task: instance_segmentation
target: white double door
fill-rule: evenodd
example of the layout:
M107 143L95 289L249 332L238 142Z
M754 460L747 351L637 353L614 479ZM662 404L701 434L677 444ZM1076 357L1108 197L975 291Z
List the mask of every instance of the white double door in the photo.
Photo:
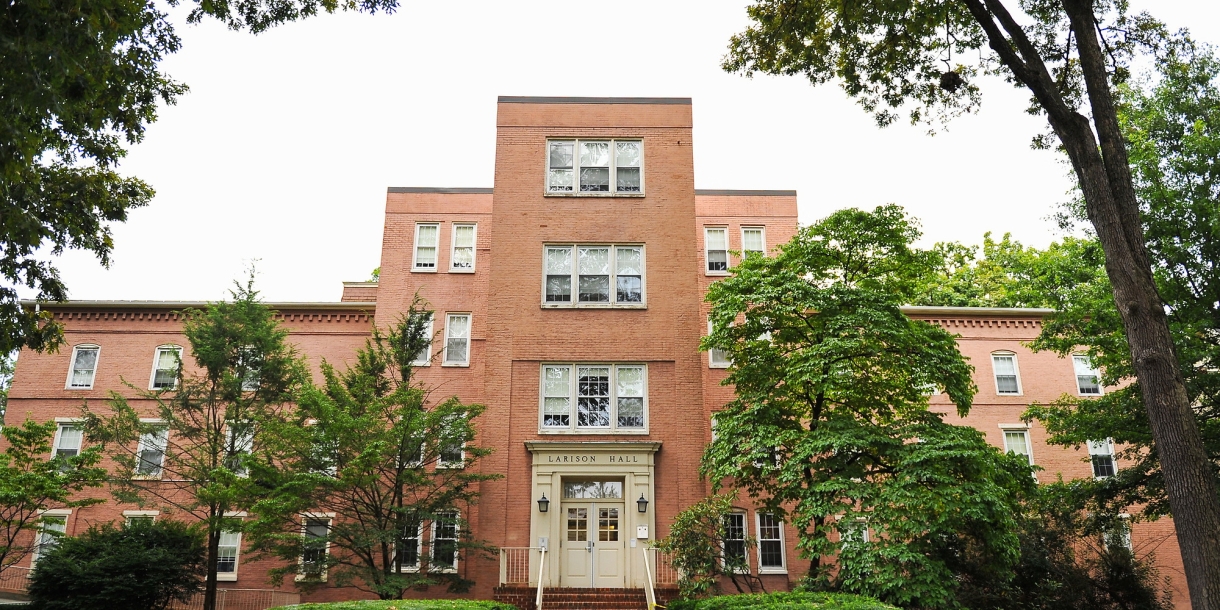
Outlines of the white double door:
M621 502L565 502L562 506L564 518L562 544L561 587L576 587L619 588L624 587L625 564L626 554L624 550L625 537L622 532L625 505Z

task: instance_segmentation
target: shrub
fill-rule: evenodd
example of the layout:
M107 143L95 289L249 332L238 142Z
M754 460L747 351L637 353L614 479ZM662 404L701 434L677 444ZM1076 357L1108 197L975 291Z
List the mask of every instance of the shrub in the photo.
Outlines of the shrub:
M776 592L762 594L728 595L696 600L676 600L667 606L668 610L830 610L898 610L893 606L884 604L872 598L848 594L813 592Z
M408 600L395 600L353 601L326 603L312 603L281 607L273 610L518 610L514 605L489 601L465 600Z

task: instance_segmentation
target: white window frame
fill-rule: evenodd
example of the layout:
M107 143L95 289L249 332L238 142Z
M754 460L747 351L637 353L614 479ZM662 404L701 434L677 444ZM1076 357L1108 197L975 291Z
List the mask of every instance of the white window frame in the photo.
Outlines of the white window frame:
M1134 552L1132 537L1132 531L1130 514L1123 513L1118 515L1118 519L1116 523L1119 524L1116 532L1114 529L1103 533L1103 543L1108 547L1112 547L1116 537L1118 542L1130 552Z
M614 363L596 362L542 362L539 368L539 382L538 425L540 434L647 434L649 429L649 371L646 363L638 362L618 362ZM578 417L578 370L583 367L604 367L610 369L610 425L605 427L581 427L577 425ZM619 367L641 368L643 372L643 427L618 427L618 371ZM545 375L547 367L565 367L569 369L568 411L569 423L566 427L544 425L545 405Z
M89 343L74 345L70 360L67 377L65 384L65 389L70 390L92 390L96 380L97 369L100 364L100 345ZM96 352L94 367L90 373L89 377L89 381L87 385L73 385L74 372L79 352L89 350Z
M153 510L124 510L122 513L126 525L131 525L134 520L148 519L154 523L161 511Z
M1118 472L1117 460L1115 456L1112 439L1107 438L1101 441L1086 441L1086 445L1090 456L1089 463L1095 480L1099 480L1116 476ZM1114 472L1112 475L1101 476L1097 475L1096 468L1093 462L1095 456L1105 456L1110 458L1111 463L1111 467Z
M1094 367L1086 354L1072 354L1073 371L1078 395L1085 397L1095 397L1104 395L1104 390L1101 384L1100 375L1100 371ZM1088 374L1093 376L1097 391L1089 393L1085 393L1080 385L1081 368L1085 368Z
M1010 453L1008 446L1007 437L1008 433L1018 433L1022 434L1025 440L1028 461L1031 466L1036 464L1032 451L1032 439L1028 425L1020 424L999 424L1002 434L1002 446L1005 453Z
M422 360L417 358L410 363L414 367L430 367L433 351L433 338L435 314L429 312L425 330L425 334L428 338L428 342L425 348L420 352L426 355Z
M730 275L728 269L732 267L729 257L730 245L728 237L728 226L704 226L704 237L703 241L704 251L704 271L706 276L726 276ZM725 264L726 268L723 270L710 270L710 254L709 233L713 231L719 231L723 233L725 249L723 250L725 259Z
M413 256L411 270L414 273L437 273L440 266L439 261L440 243L440 222L417 222L415 225L413 242L412 243L412 252ZM431 246L434 250L434 259L432 267L420 267L419 252L420 245L419 241L420 227L435 227L436 240L436 244Z
M708 357L708 367L711 369L728 369L732 364L732 360L727 351L717 348L712 348L707 351ZM709 316L708 323L708 336L713 332L713 324ZM721 354L723 358L716 358L717 353Z
M756 252L764 256L768 253L766 238L765 226L759 225L740 226L741 240L741 255L743 259L751 252ZM761 234L763 247L763 250L746 250L746 233L749 231L757 231Z
M647 251L645 245L640 243L544 243L542 253L541 307L545 308L600 308L643 309L647 308ZM579 297L579 257L578 253L580 248L608 248L610 253L609 266L609 300L605 302L580 302ZM547 301L547 274L548 249L567 248L571 249L570 301ZM619 302L617 288L618 270L617 257L619 248L638 248L640 252L640 302L627 301Z
M476 269L477 259L477 222L452 222L449 273L474 273ZM458 228L467 227L472 228L471 256L470 260L471 264L469 268L456 267L456 252L458 248L457 243Z
M134 478L147 479L160 479L163 475L166 455L168 451L169 428L157 420L152 422L141 422L148 423L161 424L159 428L163 434L159 435L161 455L160 463L158 464L156 473L140 473L139 470L143 460L142 455L145 447L148 446L147 439L153 435L149 434L141 434L138 440Z
M58 456L58 452L60 448L60 443L63 430L66 427L71 427L75 429L81 429L82 420L70 418L56 418L57 428L53 440L51 451L51 457L52 459ZM70 457L79 456L83 448L83 430L76 447L76 454Z
M1023 396L1023 388L1019 366L1018 358L1015 352L1004 350L995 351L990 354L993 373L993 380L996 393L999 396ZM1001 392L998 378L999 374L996 368L996 357L1008 357L1012 359L1013 369L1017 388L1016 392Z
M439 446L436 463L436 468L441 469L460 469L464 468L464 464L465 454L464 449L466 444L464 441L459 449L460 458L456 461L447 461L443 459L444 453L444 448Z
M318 513L314 514L305 514L301 515L301 535L304 540L307 535L307 528L310 521L327 521L328 534L326 543L323 549L323 561L325 562L329 555L331 543L329 539L329 532L333 525L336 515L335 513ZM299 582L308 579L310 576L304 573L304 553L298 557L298 572L295 576L295 581ZM319 575L319 582L327 582L328 568L324 567Z
M742 537L740 540L742 547L742 560L744 564L744 570L738 573L749 573L750 569L749 562L749 554L746 542L748 535L748 516L747 511L740 509L734 509L725 515L725 517L740 517L741 521L741 531ZM726 536L722 541L721 550L721 565L724 566L728 555L724 543L729 540ZM727 530L727 526L722 522L722 528Z
M183 350L181 346L171 344L167 344L156 347L154 351L154 357L148 387L150 391L175 389L177 385L177 375L180 369ZM171 385L158 388L155 384L158 370L163 370L158 368L161 355L165 352L177 352L178 356L177 358L179 369L174 370L174 377Z
M239 448L234 438L234 422L225 422L225 452L228 453L228 447L233 446L235 451L233 455L228 457L235 458L238 454L252 455L254 450L254 437L256 432L252 427L247 437L236 440L241 441ZM234 474L241 478L245 478L249 476L248 468L244 468L239 469L233 469Z
M444 540L453 540L454 546L454 558L452 567L438 568L435 562L437 535L440 519L432 519L431 528L429 539L429 571L435 573L456 573L459 567L460 559L460 511L455 509L438 511L437 517L443 514L453 515L454 531L454 538Z
M867 518L858 517L841 524L838 528L840 537L840 546L855 542L863 544L867 544L872 541ZM859 538L855 539L858 533Z
M424 531L423 524L423 520L419 519L417 522L415 543L416 549L416 561L414 565L404 565L399 562L399 547L403 539L401 536L396 539L394 547L395 549L395 568L398 573L417 573L420 568L420 560L423 550L423 535Z
M784 527L784 522L771 513L757 512L755 514L756 535L758 542L757 548L758 570L759 574L786 574L788 571L786 559L786 545ZM769 515L778 522L779 537L778 540L779 544L781 565L777 567L775 566L764 566L762 561L763 545L764 540L761 535L761 519L764 514ZM768 538L767 541L773 541L773 538Z
M473 345L473 316L472 312L446 312L445 336L442 359L442 367L468 367L470 363L471 353ZM456 317L465 317L467 321L466 352L464 361L450 361L449 354L450 331L452 327L452 320Z
M545 168L542 178L544 196L553 197L644 197L646 190L645 149L642 138L557 138L547 138L544 150ZM580 146L581 142L608 142L610 147L609 190L605 192L580 192ZM636 142L640 148L640 191L630 191L618 192L617 187L618 170L617 163L617 142ZM550 165L550 151L552 142L569 142L573 143L572 191L551 191L549 187Z
M33 568L37 563L42 553L42 548L44 544L44 531L60 531L49 528L43 528L42 519L49 518L58 520L62 518L63 528L60 538L67 535L67 523L72 513L71 509L50 509L39 511L39 517L40 521L38 529L35 530L35 541L31 553L31 560L30 567Z
M233 559L234 565L232 572L221 572L217 569L217 580L220 581L230 582L238 580L238 571L240 567L240 560L242 548L242 536L241 532L235 532L226 530L222 530L221 534L223 543L223 535L230 534L237 537ZM217 559L219 563L220 556L218 547ZM234 545L225 545L221 544L220 547L232 546Z

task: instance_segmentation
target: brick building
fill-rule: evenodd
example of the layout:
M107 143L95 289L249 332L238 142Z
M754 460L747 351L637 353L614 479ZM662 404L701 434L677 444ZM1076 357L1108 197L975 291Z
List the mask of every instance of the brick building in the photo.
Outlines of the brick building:
M729 400L731 389L720 385L727 363L697 349L708 323L704 293L745 250L772 251L797 231L795 191L698 190L693 171L691 101L683 98L502 98L498 108L494 188L389 188L379 283L345 282L339 303L273 303L293 342L316 370L322 357L342 368L369 335L370 326L393 323L418 293L435 308L433 352L418 377L441 393L488 406L479 421L479 444L495 451L478 466L505 478L482 483L480 503L464 515L477 536L505 549L500 560L460 557L456 568L477 583L472 596L489 599L500 582L536 581L539 545L549 549L543 580L551 588L642 588L646 583L644 542L665 535L673 515L708 494L708 485L697 476L699 457L710 436L710 415ZM966 424L978 427L995 444L1030 456L1042 480L1095 476L1115 466L1108 444L1074 450L1046 446L1044 430L1019 420L1025 405L1069 394L1099 394L1086 363L1026 349L1040 331L1043 310L910 307L907 313L958 333L960 350L974 363L979 394ZM61 421L57 450L80 446L72 425L82 400L101 401L110 390L127 392L122 382L156 385L163 350L187 344L174 311L199 303L74 301L50 307L66 328L66 347L58 354L21 353L10 396L9 417ZM797 581L809 565L795 550L796 537L784 524L743 504L738 526L761 542L748 561L772 590ZM1165 520L1135 527L1131 539L1137 552L1155 551L1182 607L1188 602L1172 525ZM266 566L242 561L240 539L227 539L226 587L266 588ZM112 502L62 515L67 533L133 514ZM352 590L327 589L306 597L318 600L354 598ZM958 421L945 396L932 396L932 404Z

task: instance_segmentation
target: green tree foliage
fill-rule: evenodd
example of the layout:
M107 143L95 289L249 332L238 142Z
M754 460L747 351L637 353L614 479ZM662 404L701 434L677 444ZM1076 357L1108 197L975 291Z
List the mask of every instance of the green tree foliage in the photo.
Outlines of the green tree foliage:
M251 279L245 286L237 285L231 301L212 303L203 309L183 311L183 325L197 373L187 373L180 367L176 387L150 392L137 389L138 402L112 391L107 415L83 408L87 440L105 444L117 467L112 474L113 493L118 501L150 506L198 520L206 532L207 566L205 609L210 610L215 601L217 548L223 531L240 531L244 523L230 514L247 510L283 479L284 463L276 452L282 445L274 435L296 414L291 401L309 377L304 363L285 341L288 331L275 322L274 312L260 302ZM145 439L164 438L164 456L147 455Z
M726 520L733 511L733 497L729 495L713 495L698 502L679 513L670 525L670 534L656 542L657 548L673 556L672 565L679 573L680 597L689 599L722 594L720 583L723 578L729 578L738 594L748 591L755 592L762 588L760 581L750 575L747 560L749 550L758 546L755 538L747 536L727 542ZM725 550L737 543L737 549Z
M385 599L398 599L408 590L444 584L452 591L467 591L472 584L466 569L453 570L453 560L460 557L458 567L491 547L473 537L463 518L477 499L479 482L503 476L477 472L476 463L492 450L477 446L473 421L485 408L449 397L436 400L413 376L413 361L434 339L427 332L432 314L417 298L399 322L385 333L376 328L354 365L341 372L326 362L322 367L325 384L306 388L299 394L296 421L282 423L273 433L284 448L289 471L301 473L251 508L261 517L249 532L252 545L290 561L275 575L296 574L301 587L320 586L323 572L327 585L356 587ZM301 514L336 514L324 539L301 536ZM313 561L295 561L328 543L329 553L315 553Z
M1146 14L1130 15L1127 0L933 0L917 2L814 0L756 0L748 9L751 25L732 39L723 67L731 71L802 75L817 85L834 79L884 126L905 112L913 122L936 122L976 108L981 91L977 74L998 74L1032 94L1030 110L1045 115L1051 131L1038 141L1043 146L1057 143L1070 161L1082 193L1083 207L1105 256L1105 265L1151 430L1165 468L1162 479L1173 514L1193 603L1214 609L1220 601L1220 489L1182 377L1169 320L1172 310L1162 299L1154 274L1136 187L1148 176L1133 176L1132 163L1141 164L1140 134L1129 134L1119 117L1117 100L1140 60L1188 52L1192 46L1187 36L1169 36L1164 26ZM1202 136L1205 125L1173 115L1173 102L1166 100L1166 129ZM1203 137L1191 138L1183 154L1205 164ZM1167 193L1181 186L1169 182ZM1194 101L1180 101L1177 110Z
M4 425L4 418L6 411L8 394L17 357L17 352L6 354L0 354L0 426Z
M0 571L18 562L30 552L43 523L41 512L52 508L78 508L100 503L101 499L78 496L78 492L104 485L107 472L98 466L102 456L96 448L87 448L71 458L52 455L52 443L58 425L54 422L38 423L27 420L21 425L5 425L2 432L7 448L0 456Z
M911 247L920 232L897 206L882 206L871 212L846 209L803 229L773 258L751 255L709 291L713 331L702 347L728 350L733 362L725 382L734 385L737 397L715 416L716 436L704 455L703 472L718 486L744 490L766 509L786 518L796 528L801 555L813 559L808 584L865 594L908 607L953 607L955 574L967 569L1009 574L1019 558L1015 518L1019 501L1034 488L1028 464L989 445L976 429L943 423L941 414L928 411L927 387L941 386L964 416L975 392L970 367L958 352L954 337L939 327L906 317L899 307L914 296L939 257ZM860 519L873 531L873 543L839 545L839 527L854 528ZM838 554L837 571L820 559Z
M835 593L795 591L742 595L728 595L696 600L676 600L666 607L672 610L804 610L897 610L895 606L888 605L871 598L856 595Z
M147 125L156 120L158 103L173 104L188 89L161 71L160 62L180 48L180 40L158 3L141 0L104 0L53 2L46 0L13 0L0 13L0 354L26 346L37 350L54 348L61 342L61 329L47 313L21 307L16 289L22 286L35 291L39 301L62 301L69 292L49 258L71 248L91 252L107 267L113 247L111 224L125 221L131 210L146 205L155 194L151 186L137 178L120 175L116 169L128 146L141 141ZM373 13L395 11L398 0L193 0L187 21L196 22L212 16L232 28L260 32L275 25L338 9ZM169 0L168 6L176 6L183 0Z
M166 610L174 601L186 602L204 586L199 574L204 571L205 549L199 533L182 523L170 520L150 521L138 520L122 528L107 525L92 527L80 536L63 538L55 548L40 556L35 570L31 573L29 591L32 602L29 607L38 610Z

